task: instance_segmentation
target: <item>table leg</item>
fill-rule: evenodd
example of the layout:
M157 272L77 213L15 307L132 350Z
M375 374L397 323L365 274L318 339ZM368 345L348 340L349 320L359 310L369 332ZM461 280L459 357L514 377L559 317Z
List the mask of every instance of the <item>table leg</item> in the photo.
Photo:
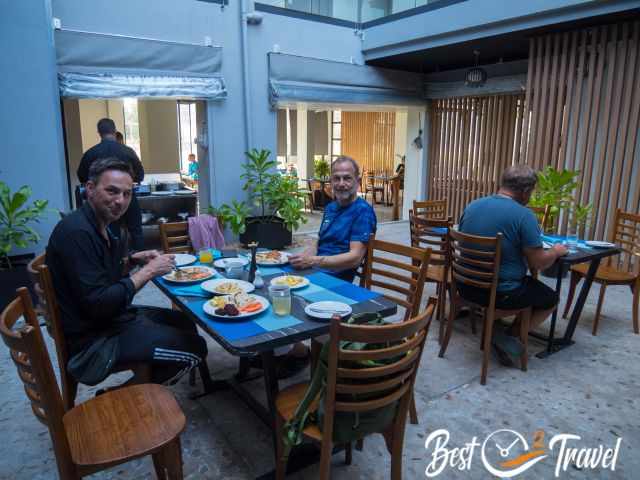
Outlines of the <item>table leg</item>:
M568 344L572 343L572 338L580 316L582 312L585 303L596 273L600 263L600 257L591 261L591 263L575 305L564 336L564 342Z

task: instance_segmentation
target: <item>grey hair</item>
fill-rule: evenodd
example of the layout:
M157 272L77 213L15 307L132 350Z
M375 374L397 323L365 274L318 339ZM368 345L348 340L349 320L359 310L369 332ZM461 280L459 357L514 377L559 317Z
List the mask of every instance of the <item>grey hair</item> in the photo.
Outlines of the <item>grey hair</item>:
M115 157L108 157L106 158L98 159L91 164L88 175L88 180L96 184L98 183L101 175L108 170L117 170L129 174L133 181L133 173L130 164Z
M534 189L537 182L537 176L535 171L527 165L518 164L509 167L502 173L500 185L502 187L515 192L528 192Z
M336 164L341 163L350 162L353 167L356 174L356 178L360 178L360 169L358 163L352 158L348 156L340 155L342 156L339 156L332 162L331 167L331 171L333 171Z

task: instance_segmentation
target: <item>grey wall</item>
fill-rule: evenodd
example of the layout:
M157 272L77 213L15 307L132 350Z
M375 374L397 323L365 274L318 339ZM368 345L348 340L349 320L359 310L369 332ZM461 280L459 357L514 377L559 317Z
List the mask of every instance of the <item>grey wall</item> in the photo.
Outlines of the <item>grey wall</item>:
M24 184L30 185L34 192L34 198L49 200L50 208L65 210L69 208L66 184L60 111L55 72L55 58L52 33L50 29L50 6L48 0L0 0L0 43L2 50L0 57L0 90L2 94L0 109L0 149L2 156L0 163L0 179L14 189ZM56 212L50 212L41 224L36 225L36 230L44 235L44 241L27 251L41 251L46 243L48 234L59 218ZM19 250L11 254L19 254L24 252Z

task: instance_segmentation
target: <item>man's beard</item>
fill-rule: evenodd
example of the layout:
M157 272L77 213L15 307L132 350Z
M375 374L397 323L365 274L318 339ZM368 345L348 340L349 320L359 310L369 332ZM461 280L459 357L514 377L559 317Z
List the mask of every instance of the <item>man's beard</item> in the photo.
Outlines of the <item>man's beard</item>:
M351 200L355 197L356 191L357 190L339 191L335 190L337 191L334 191L335 200L339 202L339 203L344 202Z

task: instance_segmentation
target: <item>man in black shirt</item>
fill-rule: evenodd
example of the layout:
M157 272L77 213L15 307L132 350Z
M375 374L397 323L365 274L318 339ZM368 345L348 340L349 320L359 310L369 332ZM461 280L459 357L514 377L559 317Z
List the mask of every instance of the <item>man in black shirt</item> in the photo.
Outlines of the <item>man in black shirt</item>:
M133 174L133 181L140 183L144 177L144 169L135 151L129 147L117 141L116 136L116 126L112 119L104 118L97 123L97 129L101 139L100 143L92 147L84 153L77 171L78 180L83 184L87 182L91 165L98 159L113 157L117 158L129 164ZM140 208L135 195L132 195L129 207L123 218L123 222L129 231L131 247L135 252L143 249L143 242L142 225ZM114 223L113 232L117 235L118 223Z
M132 175L129 164L114 157L95 161L90 168L87 180L87 202L59 222L52 233L47 250L46 262L50 269L61 313L62 325L70 355L69 370L81 383L95 384L124 365L137 364L150 364L152 381L159 383L171 382L206 358L207 349L205 340L198 335L195 325L180 312L161 308L132 306L131 302L136 292L154 277L170 272L174 266L174 256L160 254L156 251L143 251L127 256L125 246L107 227L121 217L127 209L132 195ZM140 269L129 275L124 273L129 263L141 265Z

